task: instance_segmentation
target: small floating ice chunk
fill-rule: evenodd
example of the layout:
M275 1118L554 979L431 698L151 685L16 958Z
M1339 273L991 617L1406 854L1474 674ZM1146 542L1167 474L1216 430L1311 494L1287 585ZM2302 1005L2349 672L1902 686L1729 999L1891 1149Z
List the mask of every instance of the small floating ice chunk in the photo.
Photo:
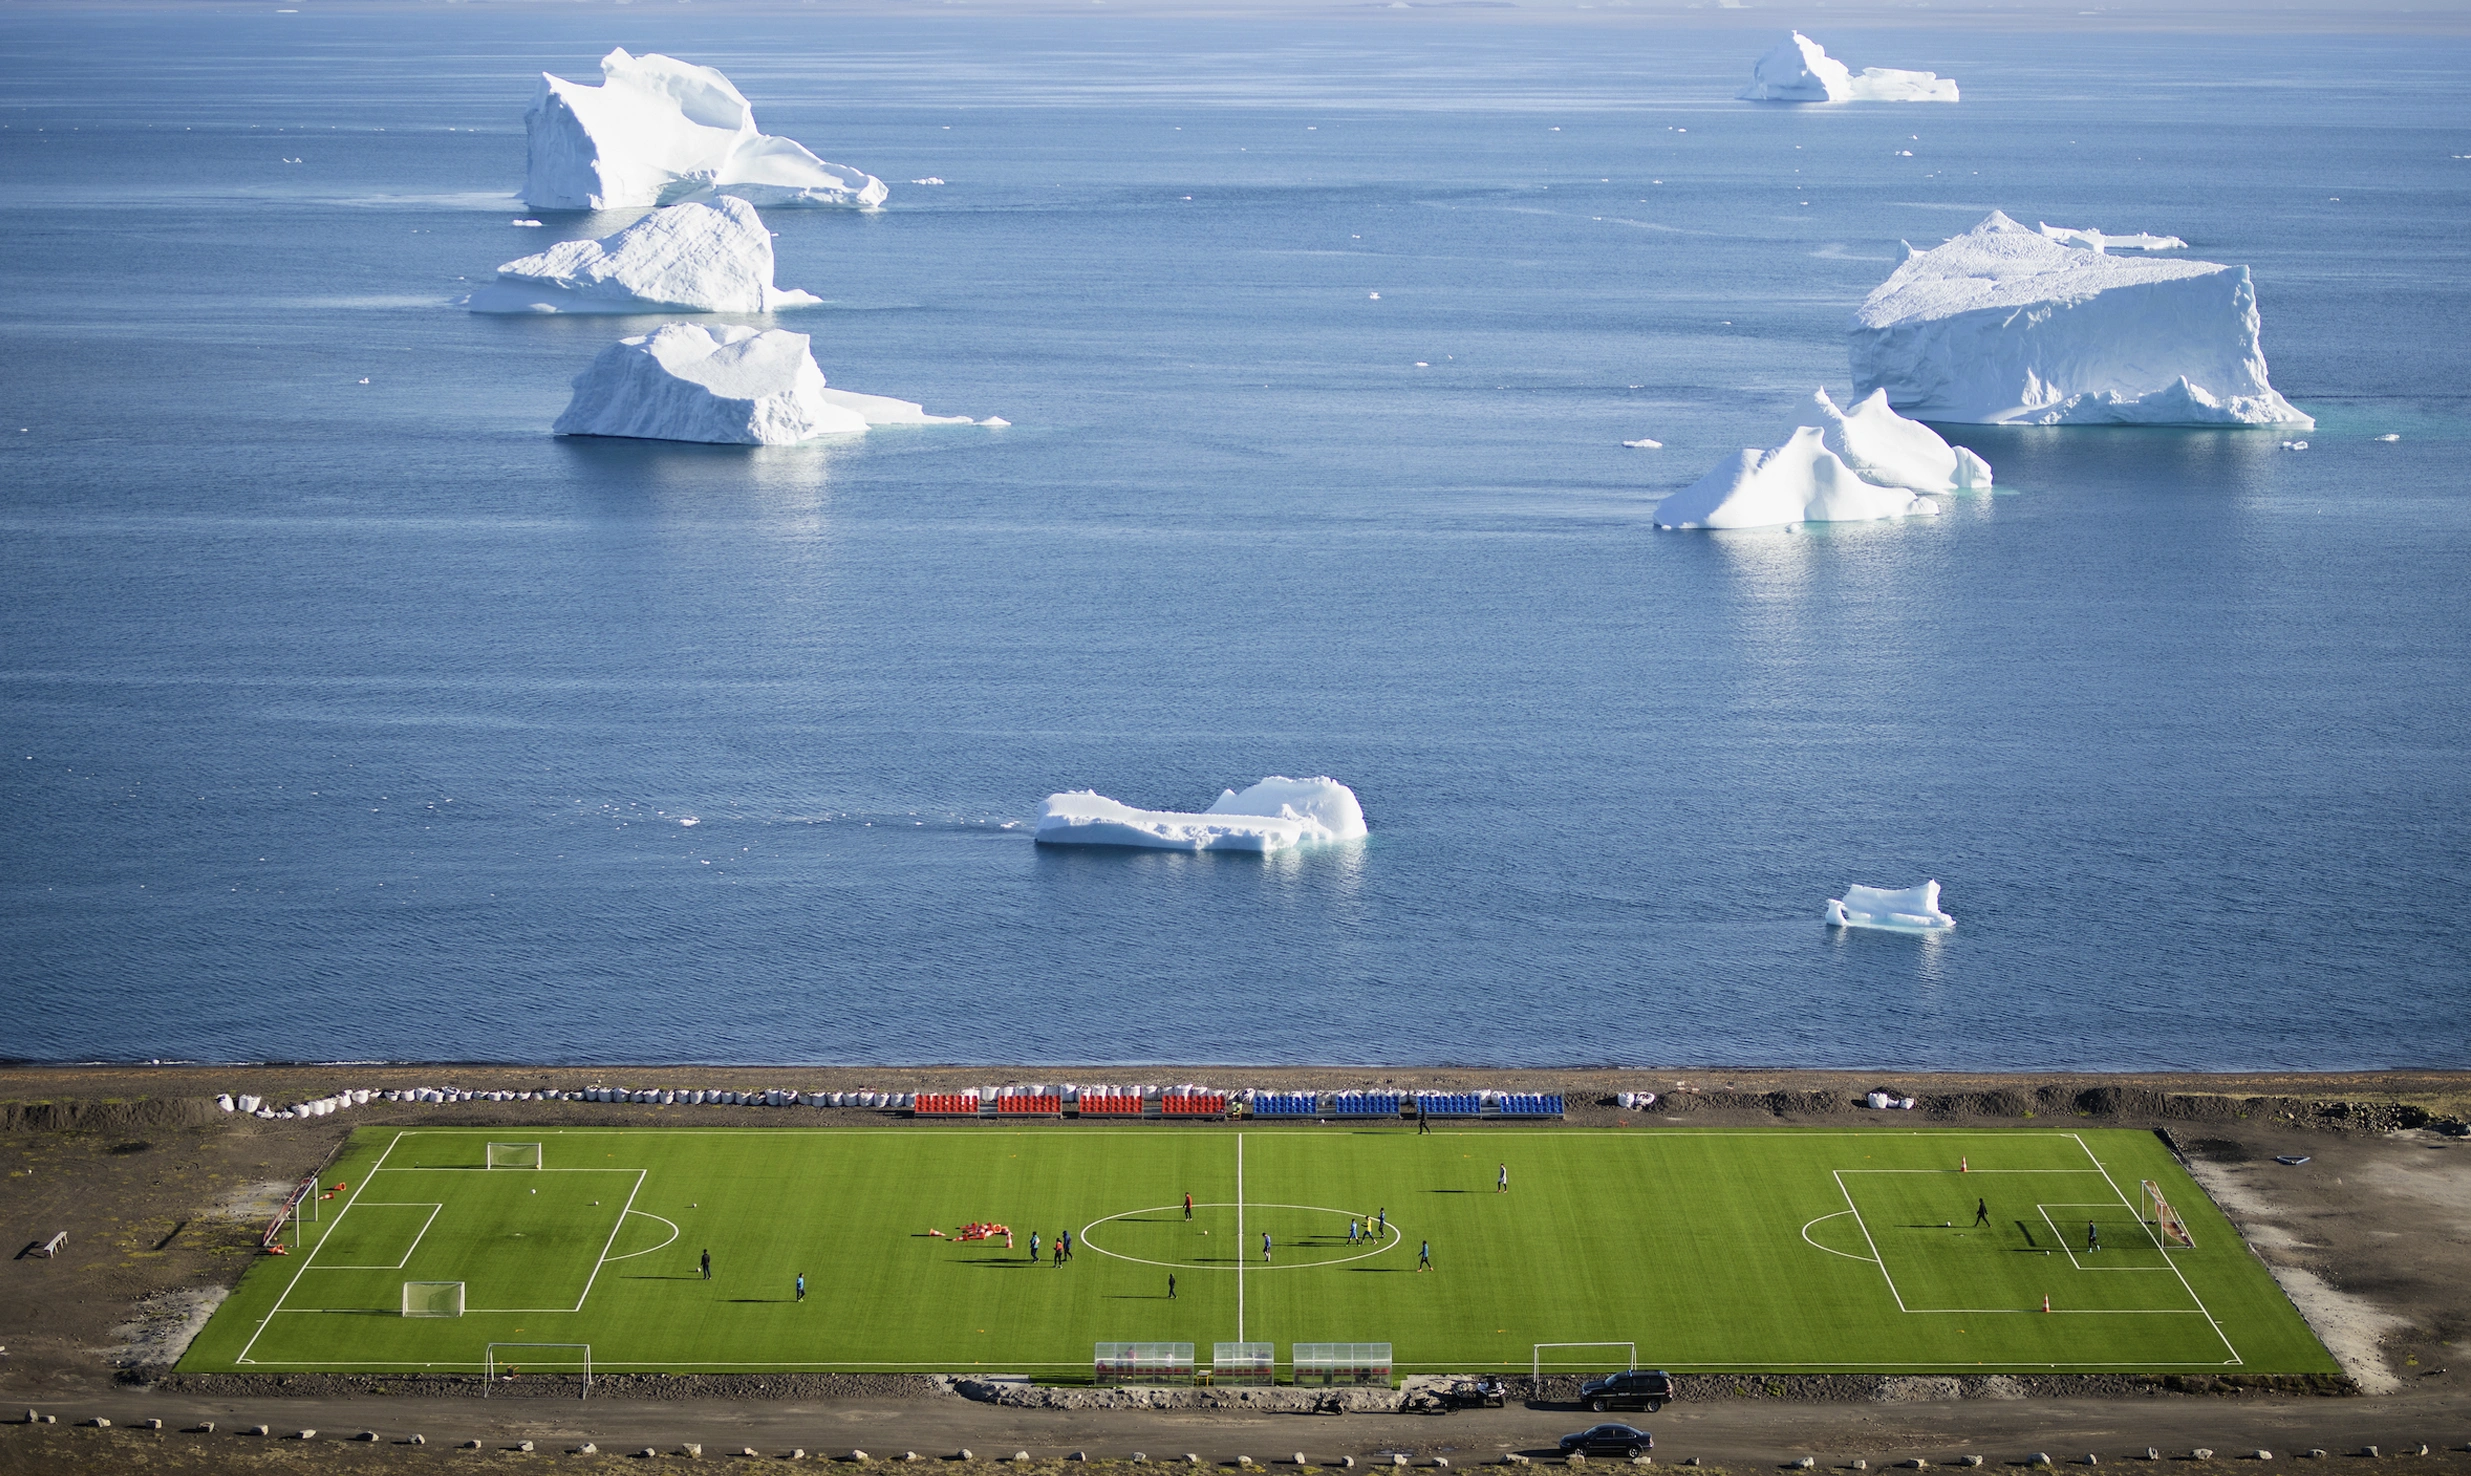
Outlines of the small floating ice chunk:
M2128 249L2148 251L2185 249L2187 243L2179 237L2147 234L2131 234L2113 235L2092 228L2080 229L2053 226L2046 223L2038 223L2039 234L2065 245L2080 246L2099 252L2106 252L2111 249Z
M2280 449L2297 452L2308 450L2309 442L2303 438L2298 440L2286 440L2280 443Z
M886 186L865 172L822 160L794 141L758 133L748 101L720 71L657 54L635 57L619 47L602 59L603 84L595 88L543 73L539 90L526 112L527 168L524 201L535 209L604 210L669 204L707 192L737 196L757 205L875 207L886 198Z
M1663 442L1648 437L1634 440L1626 440L1621 443L1624 447L1634 449L1663 449Z
M1960 99L1956 82L1930 72L1869 67L1856 77L1847 65L1827 55L1821 45L1796 31L1755 63L1753 83L1738 95L1741 100L1807 103L1867 101L1955 103Z
M942 186L947 182L939 177L932 176L911 180L912 184L924 186Z
M1798 427L1784 445L1765 452L1748 447L1683 491L1667 497L1655 510L1655 522L1662 528L1715 530L1769 527L1805 522L1866 521L1938 514L1938 504L1907 489L1881 487L1866 481L1825 445L1820 427Z
M991 416L980 420L978 424L984 427L997 428L1008 428L1012 423L1000 417Z
M2307 431L2315 423L2283 399L2268 382L2254 288L2247 268L2179 258L2124 257L2062 244L1995 211L1972 230L1928 251L1914 252L1864 301L1850 326L1850 357L1857 390L1884 389L1899 412L1933 421L2003 424L2259 425Z
M2397 442L2400 438L2398 434L2394 433L2383 433L2374 438L2380 442Z
M637 313L659 311L758 313L819 302L812 294L774 286L775 263L771 237L753 206L737 198L720 198L710 204L688 203L658 209L605 239L563 241L542 252L500 265L497 282L473 292L463 304L475 313Z
M1940 884L1931 879L1916 887L1897 890L1854 885L1847 888L1843 899L1829 899L1824 910L1825 921L1831 926L1915 932L1944 931L1955 927L1955 920L1939 908Z
M510 226L521 228L543 228L543 222L537 219L517 218L510 220Z
M1226 790L1204 813L1140 810L1087 790L1052 795L1042 804L1033 839L1041 844L1274 853L1299 847L1363 838L1368 832L1359 802L1351 789L1327 777L1299 780L1273 775L1241 792Z

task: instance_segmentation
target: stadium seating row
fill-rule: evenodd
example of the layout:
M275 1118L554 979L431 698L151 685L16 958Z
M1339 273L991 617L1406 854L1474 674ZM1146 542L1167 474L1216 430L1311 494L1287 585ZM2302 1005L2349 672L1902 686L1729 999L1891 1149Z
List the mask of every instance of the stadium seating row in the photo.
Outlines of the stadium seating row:
M1021 1116L1060 1117L1062 1113L1062 1099L1055 1095L999 1095L994 1101L999 1116Z

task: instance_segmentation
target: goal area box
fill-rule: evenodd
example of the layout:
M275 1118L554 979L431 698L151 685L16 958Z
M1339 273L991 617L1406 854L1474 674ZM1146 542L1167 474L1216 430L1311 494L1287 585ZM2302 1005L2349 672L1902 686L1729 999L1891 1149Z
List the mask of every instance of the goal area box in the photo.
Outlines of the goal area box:
M1101 1342L1094 1345L1093 1382L1099 1386L1134 1385L1192 1385L1195 1371L1194 1343L1153 1343Z
M1393 1347L1389 1342L1377 1343L1296 1343L1292 1349L1295 1385L1390 1385L1393 1375Z
M407 1281L402 1284L401 1314L405 1317L462 1317L465 1310L465 1283L458 1281Z
M485 1167L492 1169L540 1169L543 1165L542 1145L538 1142L490 1142L485 1145Z

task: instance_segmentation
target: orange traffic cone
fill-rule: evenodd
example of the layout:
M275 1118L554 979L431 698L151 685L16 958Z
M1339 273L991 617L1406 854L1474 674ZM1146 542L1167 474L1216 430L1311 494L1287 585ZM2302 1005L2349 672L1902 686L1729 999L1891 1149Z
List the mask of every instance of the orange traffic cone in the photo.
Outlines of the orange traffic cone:
M2049 1314L2052 1310L2048 1295L2046 1294L2043 1299L2042 1311Z
M1969 1173L1969 1162L1967 1158L1960 1156L1960 1173Z

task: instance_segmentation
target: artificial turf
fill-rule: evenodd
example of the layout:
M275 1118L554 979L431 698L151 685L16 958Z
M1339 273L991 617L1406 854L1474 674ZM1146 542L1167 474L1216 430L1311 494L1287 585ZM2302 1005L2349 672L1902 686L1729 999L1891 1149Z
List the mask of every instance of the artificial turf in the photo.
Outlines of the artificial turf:
M847 1129L360 1130L323 1178L344 1185L290 1256L261 1258L190 1348L183 1370L470 1370L490 1342L588 1343L597 1370L1009 1370L1056 1378L1086 1375L1097 1341L1191 1341L1204 1368L1217 1341L1328 1342L1390 1342L1399 1371L1528 1370L1536 1343L1635 1343L1640 1363L1682 1370L2336 1372L2335 1364L2225 1220L2152 1134L2121 1130L1593 1130L1558 1127L1102 1126L1051 1123ZM2158 1181L2196 1240L2164 1254L2138 1217L2138 1183ZM467 1312L457 1319L400 1316L405 1280L463 1281ZM542 1142L542 1169L481 1169L490 1140ZM1547 1349L1547 1370L1619 1366L1625 1349ZM1065 1229L1080 1242L1069 1265L1029 1259L1028 1235ZM973 1220L1008 1223L1016 1244L947 1238ZM1348 1245L1348 1220L1388 1214L1380 1243ZM547 1370L570 1354L500 1352L499 1358ZM2103 1249L2083 1250L2090 1219Z

